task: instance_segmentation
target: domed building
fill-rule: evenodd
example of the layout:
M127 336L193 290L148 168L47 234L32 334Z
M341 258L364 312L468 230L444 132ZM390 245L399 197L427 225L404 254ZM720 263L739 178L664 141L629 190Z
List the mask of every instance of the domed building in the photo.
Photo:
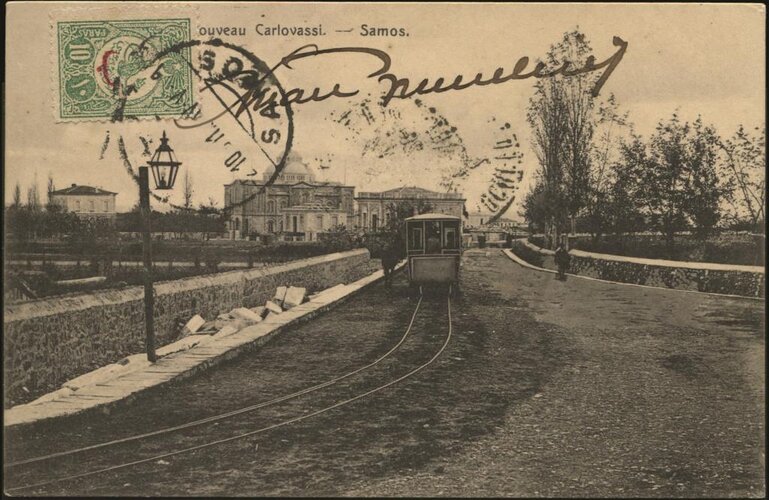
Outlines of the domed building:
M227 225L231 239L241 239L254 235L275 234L286 241L310 241L316 239L318 234L338 225L348 225L348 220L352 222L354 215L353 197L354 187L335 182L318 182L311 169L298 154L291 151L283 168L275 177L275 168L271 167L264 172L261 181L238 179L225 186L225 207L230 208Z

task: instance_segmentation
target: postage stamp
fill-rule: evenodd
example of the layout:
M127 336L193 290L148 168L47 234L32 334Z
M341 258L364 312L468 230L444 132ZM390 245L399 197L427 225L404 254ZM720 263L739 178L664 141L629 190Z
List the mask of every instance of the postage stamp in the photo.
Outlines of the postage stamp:
M59 118L63 120L94 119L109 119L120 105L122 115L138 117L167 117L178 116L192 105L193 95L189 49L171 51L159 58L169 48L190 40L190 19L159 19L104 21L70 21L57 23Z

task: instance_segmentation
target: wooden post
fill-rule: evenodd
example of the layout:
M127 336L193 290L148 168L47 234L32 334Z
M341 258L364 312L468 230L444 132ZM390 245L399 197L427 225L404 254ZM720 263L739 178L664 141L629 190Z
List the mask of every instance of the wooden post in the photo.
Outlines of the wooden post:
M149 184L148 167L142 165L139 170L140 204L142 219L143 250L144 272L144 294L145 316L146 350L148 360L154 363L156 359L154 340L154 302L152 268L151 237L151 212L149 192Z

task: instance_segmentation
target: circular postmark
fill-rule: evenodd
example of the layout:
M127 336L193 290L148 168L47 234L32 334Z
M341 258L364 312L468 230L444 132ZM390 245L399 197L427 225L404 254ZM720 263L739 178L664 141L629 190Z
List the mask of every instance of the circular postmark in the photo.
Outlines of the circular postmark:
M249 155L259 163L265 162L274 169L270 177L255 194L238 202L238 206L248 202L278 178L284 167L292 146L294 129L292 110L284 89L267 63L243 47L216 39L206 41L194 40L174 44L155 53L143 49L143 44L138 45L131 53L140 55L142 63L137 66L138 73L155 82L168 81L166 77L168 56L174 54L182 55L191 53L189 49L197 47L197 56L183 59L200 85L198 98L203 95L207 96L205 114L199 102L190 98L191 103L174 122L180 130L188 130L211 125L218 131L217 120L234 120L253 146L244 151L225 150L224 166L233 172L238 170ZM125 88L113 116L113 121L122 121L132 119L125 111L125 103L141 89ZM215 133L205 141L216 142L220 139ZM222 140L221 145L230 145L232 141ZM229 205L225 209L231 209L236 207ZM105 80L102 84L110 84Z

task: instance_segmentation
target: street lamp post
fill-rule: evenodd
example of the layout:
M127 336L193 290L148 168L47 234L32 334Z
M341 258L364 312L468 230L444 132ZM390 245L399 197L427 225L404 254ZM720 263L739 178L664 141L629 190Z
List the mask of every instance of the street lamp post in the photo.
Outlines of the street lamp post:
M139 167L139 183L140 207L142 218L144 275L145 336L147 358L151 363L156 361L154 326L154 300L151 237L151 214L149 180L149 171L151 167L156 190L172 190L181 162L176 161L174 153L168 144L168 139L164 130L161 139L161 143L148 163L149 167L145 166Z

